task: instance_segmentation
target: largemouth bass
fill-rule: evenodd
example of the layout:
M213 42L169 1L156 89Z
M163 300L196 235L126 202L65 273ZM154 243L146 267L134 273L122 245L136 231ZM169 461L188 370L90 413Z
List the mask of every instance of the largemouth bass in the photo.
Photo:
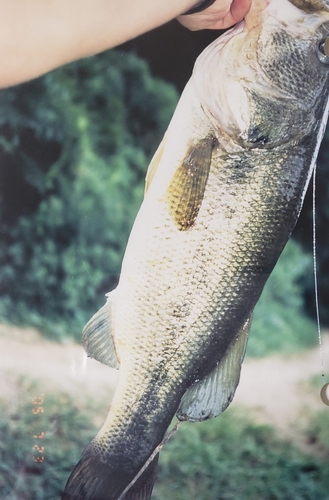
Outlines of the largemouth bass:
M199 421L219 415L231 403L239 378L253 309L271 272L295 225L315 162L328 114L329 68L329 5L321 0L257 0L245 20L210 45L197 60L193 74L184 91L165 136L149 167L146 182L146 194L130 236L117 289L109 294L107 302L85 327L83 341L89 355L110 366L119 368L119 379L108 416L102 428L86 449L66 484L62 500L146 500L150 498L156 471L156 458L152 461L134 485L125 491L162 440L175 413L179 420Z

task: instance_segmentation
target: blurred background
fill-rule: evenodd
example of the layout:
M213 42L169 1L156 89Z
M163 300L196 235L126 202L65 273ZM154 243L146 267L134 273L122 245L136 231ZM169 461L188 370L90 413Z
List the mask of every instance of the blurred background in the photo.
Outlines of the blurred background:
M0 409L0 498L8 500L57 500L71 470L106 415L115 383L115 373L85 358L79 342L83 325L104 302L104 294L116 286L127 238L143 196L143 184L148 164L168 124L197 56L219 33L205 32L191 33L173 21L116 49L66 66L35 80L0 92ZM244 500L329 499L329 409L318 401L321 382L321 364L317 346L318 338L314 315L314 284L312 254L312 194L310 188L297 227L267 285L256 309L246 359L246 385L239 388L238 403L219 418L204 424L185 425L163 451L153 500L164 500L170 494L174 500ZM317 265L324 354L328 354L329 294L329 244L327 234L329 214L329 136L327 132L319 154L317 177Z

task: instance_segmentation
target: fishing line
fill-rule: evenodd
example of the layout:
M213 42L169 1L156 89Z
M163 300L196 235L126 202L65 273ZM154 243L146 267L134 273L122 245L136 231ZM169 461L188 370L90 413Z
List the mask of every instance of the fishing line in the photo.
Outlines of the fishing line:
M149 465L167 442L178 429L183 422L184 421L178 421L173 428L164 438L161 442L155 449L149 458L141 469L138 473L125 489L118 499L119 500L123 499L128 490L133 486Z
M313 219L313 268L314 276L315 298L316 317L318 337L320 357L321 369L321 373L324 387L326 384L325 374L324 367L324 360L323 351L322 336L320 322L319 304L318 293L317 268L316 240L316 185L316 165L313 171L313 201L312 205Z

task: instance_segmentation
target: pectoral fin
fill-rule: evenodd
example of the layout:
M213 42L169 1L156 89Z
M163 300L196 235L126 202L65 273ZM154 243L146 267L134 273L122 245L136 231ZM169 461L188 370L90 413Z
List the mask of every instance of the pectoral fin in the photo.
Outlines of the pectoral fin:
M184 159L175 172L169 186L166 194L168 199L169 211L175 222L179 230L187 230L193 225L197 217L202 203L210 169L212 153L215 145L215 139L212 137L207 137L190 147Z
M82 343L88 356L97 360L102 363L114 368L118 369L120 365L116 354L115 347L112 335L112 307L113 297L115 292L111 292L108 296L106 304L91 318L84 328L82 336Z
M237 339L232 344L224 357L216 368L200 381L191 386L182 397L181 402L176 415L179 420L197 421L201 421L215 417L222 413L228 407L232 400L240 378L241 365L245 354L251 322L251 316L238 333Z

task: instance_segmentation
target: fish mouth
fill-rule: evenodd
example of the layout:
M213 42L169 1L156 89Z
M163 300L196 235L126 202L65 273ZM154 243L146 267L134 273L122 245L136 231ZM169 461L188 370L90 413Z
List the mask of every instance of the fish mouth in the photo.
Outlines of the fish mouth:
M299 93L296 85L287 85L283 77L277 78L268 61L279 69L277 74L281 74L280 63L294 44L293 40L301 40L301 44L310 42L319 43L319 51L304 50L305 57L314 57L316 53L321 62L327 65L329 61L329 43L324 32L324 38L317 41L318 35L317 30L327 31L327 24L329 17L329 0L288 0L256 0L246 18L205 49L196 62L191 81L202 109L212 125L217 139L228 152L240 151L244 148L272 148L296 139L300 133L298 124L308 120L313 123L312 118L313 101L307 99L307 91L303 105L299 105ZM274 131L271 116L281 116L287 128ZM296 114L296 120L287 121L284 109L289 109L291 114ZM300 65L295 64L296 74L302 77L300 70L304 61L299 54ZM261 114L261 109L268 112L267 121ZM313 9L313 13L309 14L304 13L307 8Z

